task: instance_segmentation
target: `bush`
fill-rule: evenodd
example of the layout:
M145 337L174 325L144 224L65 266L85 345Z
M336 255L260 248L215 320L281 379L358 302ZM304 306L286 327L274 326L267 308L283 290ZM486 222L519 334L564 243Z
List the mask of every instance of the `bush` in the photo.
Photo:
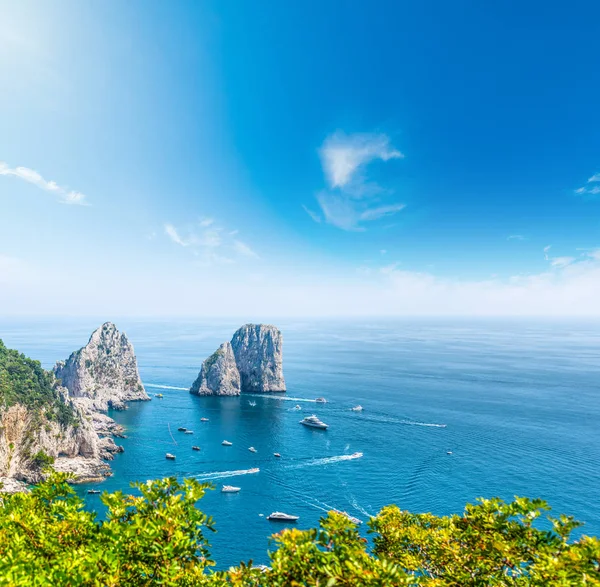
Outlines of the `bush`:
M370 521L370 531L374 533L374 549L371 553L356 527L344 515L333 512L321 519L320 528L304 531L289 528L273 536L277 549L270 554L271 567L264 571L243 563L225 572L213 572L205 532L214 530L213 521L195 506L210 486L190 479L180 483L173 478L135 484L141 495L103 494L101 500L107 508L107 521L97 522L95 513L88 512L67 481L68 475L55 473L29 494L2 495L0 511L0 585L23 586L37 585L174 586L248 587L329 586L454 586L599 586L600 542L595 538L584 537L572 543L567 539L578 523L565 516L553 520L553 530L536 530L533 523L547 507L543 501L518 498L510 504L494 499L467 506L463 516L436 517L430 514L412 514L389 505Z

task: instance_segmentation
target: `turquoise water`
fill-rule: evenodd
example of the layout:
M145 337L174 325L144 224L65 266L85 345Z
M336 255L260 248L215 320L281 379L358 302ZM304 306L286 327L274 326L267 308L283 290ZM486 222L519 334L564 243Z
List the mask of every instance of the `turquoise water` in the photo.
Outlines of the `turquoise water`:
M240 323L187 321L150 322L125 319L115 323L128 334L136 349L141 375L150 395L161 392L165 399L131 404L128 411L110 414L127 428L128 438L121 441L126 451L112 462L114 476L101 485L104 490L126 489L130 481L176 475L241 486L240 494L209 492L201 507L215 519L218 533L210 535L213 555L220 568L248 559L265 564L270 535L282 527L263 518L275 509L300 516L299 528L314 527L325 510L334 507L364 520L390 502L407 509L445 514L461 511L465 503L479 497L524 495L547 499L557 512L569 513L586 522L583 533L600 535L600 514L596 506L600 484L600 331L598 323L420 320L363 321L277 321L284 334L284 370L289 393L270 397L196 398L186 391L196 376L203 359L230 337ZM84 344L100 320L0 321L0 336L6 344L41 360L47 368ZM298 423L303 415L315 413L331 427L326 432L307 429ZM99 507L99 496L85 496L91 507ZM176 432L180 425L194 430L194 436ZM319 396L329 399L325 406L309 401ZM365 411L352 413L349 407L361 403ZM356 450L365 454L361 459L347 459ZM175 453L177 461L165 461L165 452ZM259 474L244 474L251 467L260 467ZM230 448L220 445L225 438L234 444ZM192 444L201 446L201 452L191 451Z

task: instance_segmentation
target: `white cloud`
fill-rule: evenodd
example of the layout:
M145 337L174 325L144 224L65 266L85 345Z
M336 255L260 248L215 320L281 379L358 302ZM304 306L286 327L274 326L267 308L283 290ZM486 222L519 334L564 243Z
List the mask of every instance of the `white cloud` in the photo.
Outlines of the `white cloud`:
M243 256L255 258L259 259L259 255L245 243L239 240L235 240L233 244L234 249Z
M583 195L587 194L595 196L600 194L600 187L596 186L590 187L584 186L574 190L574 194ZM600 173L594 173L587 181L588 184L592 183L596 183L600 182Z
M565 267L571 264L576 260L574 257L566 256L563 256L559 257L555 257L550 259L550 262L553 267Z
M548 252L550 251L551 247L551 245L547 245L549 246L544 247L543 252L544 252L544 256L545 260L549 260Z
M365 168L375 160L387 161L404 157L401 152L392 147L389 137L383 134L363 133L348 135L341 132L336 132L325 140L319 151L323 171L329 190L322 190L316 197L326 222L343 230L358 231L364 230L363 223L371 222L398 212L404 208L404 204L381 202L382 196L389 196L391 192L366 179ZM322 218L304 205L305 210L315 222L320 222Z
M190 243L184 240L179 234L176 228L171 224L165 224L165 232L170 238L173 242L181 246L185 247L189 246Z
M211 225L215 222L213 218L207 217L201 217L199 224L202 227L207 227Z
M516 240L521 241L525 240L525 238L524 236L519 234L514 234L516 235L509 235L507 238L507 240Z
M0 175L17 178L32 184L43 190L53 193L59 196L59 202L66 204L79 205L89 205L86 195L80 192L71 190L65 187L60 186L55 181L43 179L45 178L36 171L32 169L20 166L15 168L11 168L4 162L0 162Z
M316 213L303 204L302 207L305 211L311 218L314 222L319 223L321 223L322 220L320 216Z
M341 132L337 132L327 138L319 151L325 176L331 188L338 188L346 186L352 181L358 169L377 159L385 161L392 159L405 157L402 153L392 147L389 138L383 134L358 133L351 135L347 135Z
M596 182L600 182L600 173L595 173L595 174L591 176L588 180L588 183Z

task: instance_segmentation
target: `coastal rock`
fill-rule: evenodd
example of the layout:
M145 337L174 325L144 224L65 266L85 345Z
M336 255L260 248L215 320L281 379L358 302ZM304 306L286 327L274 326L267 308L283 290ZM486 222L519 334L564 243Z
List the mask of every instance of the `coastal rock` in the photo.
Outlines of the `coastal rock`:
M279 329L271 325L257 324L246 324L236 331L232 339L231 344L240 375L241 387L241 392L284 392L286 388L283 374L282 351L283 338Z
M134 350L126 335L119 332L114 324L106 322L92 334L87 345L71 354L67 361L58 362L54 369L55 375L68 390L70 398L85 398L91 401L90 411L106 411L109 407L115 409L126 409L126 401L146 400L150 399L143 387L139 374Z
M190 393L197 395L240 395L240 374L236 365L234 354L230 342L225 342L212 355L203 362L201 370L197 378L190 389Z
M0 493L25 493L29 492L29 490L26 483L17 480L13 478L5 477L0 477Z
M230 343L223 343L216 352L204 361L200 373L190 389L190 393L198 395L238 395L242 392L282 392L286 391L282 363L282 334L275 326L247 324L236 331Z

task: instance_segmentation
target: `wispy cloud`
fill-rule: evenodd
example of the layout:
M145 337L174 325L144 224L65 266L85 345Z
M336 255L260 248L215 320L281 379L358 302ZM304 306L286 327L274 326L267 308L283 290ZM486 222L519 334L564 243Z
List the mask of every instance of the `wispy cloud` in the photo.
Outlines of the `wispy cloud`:
M574 193L578 195L590 195L595 196L600 194L600 186L596 185L589 186L592 184L600 183L600 173L594 173L587 181L586 186L583 186L574 190Z
M229 264L235 262L235 257L241 257L258 259L259 255L247 244L234 236L238 234L237 230L228 231L218 225L214 219L202 217L194 224L179 228L170 223L164 224L164 231L172 242L182 247L190 249L195 257L199 258L200 262L207 265L222 264Z
M550 251L551 247L551 245L547 245L549 246L544 247L543 252L544 252L544 256L545 260L549 260L548 252Z
M526 240L526 237L522 235L518 234L514 234L516 235L509 235L507 238L507 240L514 240L521 241Z
M87 201L87 196L80 192L62 186L51 180L46 180L41 174L34 170L29 168L20 166L15 168L9 167L7 163L0 161L0 175L10 177L14 177L32 184L41 189L53 193L57 196L60 203L75 205L90 205Z
M553 267L557 267L561 268L569 265L576 261L576 257L566 256L562 256L560 257L555 257L550 259L550 262Z
M328 223L344 230L355 231L365 230L363 224L377 220L397 213L406 206L396 202L382 202L383 197L388 197L392 193L374 182L368 181L366 174L367 166L377 160L386 161L404 158L403 154L392 146L389 137L384 134L366 133L348 134L337 132L325 139L319 151L323 172L328 189L323 190L316 195L324 220ZM303 205L305 210L315 222L320 222L322 217Z

